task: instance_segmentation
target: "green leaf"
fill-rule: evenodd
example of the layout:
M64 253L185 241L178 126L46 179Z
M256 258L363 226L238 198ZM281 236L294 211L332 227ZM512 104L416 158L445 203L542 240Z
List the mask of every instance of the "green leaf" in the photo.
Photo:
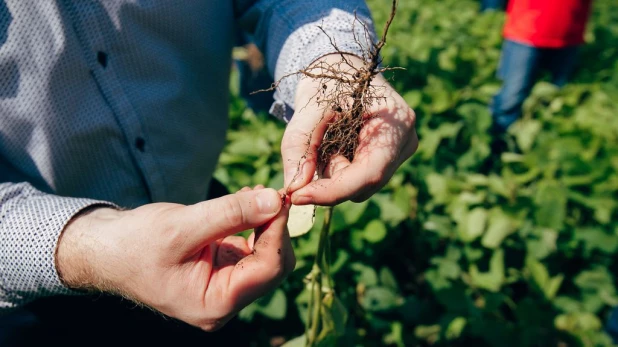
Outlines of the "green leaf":
M618 235L606 233L603 229L596 227L598 228L579 228L575 230L575 239L583 244L585 251L588 256L595 250L608 254L614 254L618 249Z
M336 209L337 210L341 211L345 222L348 226L352 225L358 222L361 218L365 212L369 203L369 199L365 201L360 203L356 203L349 201L340 204Z
M574 282L580 289L583 298L582 303L586 311L595 313L602 309L604 305L618 305L618 300L612 274L611 276L606 268L601 266L597 266L591 270L582 271L575 277Z
M467 319L464 317L459 316L453 319L448 325L445 332L445 336L447 340L453 340L458 339L461 335L467 323Z
M435 233L441 237L445 238L450 236L452 229L452 222L450 218L446 216L442 216L434 214L432 214L424 224L423 227L425 230L430 231Z
M285 318L287 310L287 302L285 294L283 290L277 289L270 295L265 297L258 300L257 311L258 312L271 319L280 320Z
M471 210L464 219L464 223L461 223L459 229L458 227L460 241L461 240L468 243L475 240L482 235L485 230L487 218L487 211L483 208L478 207Z
M550 229L542 229L540 232L540 238L527 240L526 249L527 247L528 254L538 260L543 259L557 250L557 246L558 232Z
M445 257L434 257L431 259L431 263L438 266L438 274L442 277L448 279L458 279L461 274L461 270L460 266L458 262L461 257L461 251L453 246L449 246Z
M562 274L558 274L558 275L552 278L551 279L547 284L544 289L545 295L549 300L552 300L556 295L561 286L564 279L564 275Z
M582 312L577 313L573 313L563 314L557 316L554 321L555 326L557 329L574 333L580 331L597 331L602 328L602 324L598 317L592 313Z
M578 312L582 310L583 308L582 304L574 298L566 296L558 296L553 301L553 305L561 311L567 313Z
M258 303L254 302L242 309L238 314L239 319L250 322L251 321L252 321L254 317L258 310Z
M381 241L386 237L387 233L387 228L381 220L376 219L369 222L364 229L363 234L364 239L372 243L377 243Z
M434 173L430 173L426 178L426 183L430 194L432 195L434 202L439 204L448 202L450 199L450 195L447 184L447 181L445 177L441 175Z
M402 95L403 98L410 107L414 109L414 108L418 107L421 103L422 97L422 93L418 90L410 90Z
M502 211L498 206L490 210L489 215L488 228L481 241L483 246L490 249L495 249L499 247L505 238L515 232L518 223Z
M282 347L305 347L306 345L306 337L303 333L303 335L296 337L288 341L281 346Z
M378 275L374 269L361 263L358 262L350 264L350 268L357 273L356 280L357 283L362 283L367 286L374 286L378 284Z
M446 278L436 269L429 269L424 274L425 279L429 283L434 291L446 289L452 286L451 282Z
M497 194L498 194L506 198L510 198L510 192L508 187L504 179L503 178L493 174L489 176L489 186L490 190Z
M563 226L566 215L566 209L567 197L566 190L558 182L546 180L539 182L535 199L535 204L536 206L534 214L537 225L557 230L561 230Z
M547 269L544 264L543 264L532 257L528 257L526 260L526 267L531 274L534 282L548 300L552 300L555 296L561 285L564 278L565 277L561 274L551 278Z
M377 204L380 209L380 219L384 222L392 226L394 226L400 223L408 217L408 214L404 211L396 204L391 196L387 194L376 194L370 199Z
M542 127L542 125L540 121L532 119L527 119L516 123L509 129L509 133L514 135L518 145L524 153L529 152L534 142Z
M271 149L269 144L266 139L259 137L250 136L252 137L240 137L229 144L226 148L226 153L232 153L238 155L258 157L269 154Z
M420 325L415 328L414 333L414 334L417 338L425 340L429 340L429 339L433 340L437 339L437 338L440 333L441 329L440 325L432 325L430 326Z
M396 280L395 277L390 269L386 267L381 267L379 275L380 279L380 283L384 286L391 289L395 292L399 292L399 288Z
M477 287L493 292L498 292L503 284L505 280L504 252L501 248L494 251L494 252L490 260L489 272L479 272L477 265L470 265L469 273L472 284Z
M379 286L367 288L360 300L361 306L366 310L372 312L378 312L392 310L403 304L404 301L402 297L398 295L390 288Z
M613 284L613 278L609 273L606 268L601 267L597 267L591 270L582 271L575 277L574 282L580 289L587 291L592 291L596 292L601 291L605 291L610 293L614 293L616 292L615 288Z
M390 331L389 334L385 335L383 340L385 344L390 345L395 345L398 347L405 347L403 336L403 326L401 322L396 321L391 323Z

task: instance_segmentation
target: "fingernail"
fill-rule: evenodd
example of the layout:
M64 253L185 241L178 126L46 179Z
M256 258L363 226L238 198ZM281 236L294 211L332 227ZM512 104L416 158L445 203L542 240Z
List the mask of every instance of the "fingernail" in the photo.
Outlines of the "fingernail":
M259 194L255 197L259 212L265 214L273 214L279 210L280 200L280 196L275 190L269 189L267 190L261 190Z

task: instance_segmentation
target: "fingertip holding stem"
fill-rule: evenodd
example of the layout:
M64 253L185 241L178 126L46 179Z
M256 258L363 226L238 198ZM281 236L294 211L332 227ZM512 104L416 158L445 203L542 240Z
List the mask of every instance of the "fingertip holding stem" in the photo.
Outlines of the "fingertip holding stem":
M291 206L292 202L291 201L291 197L288 193L288 189L284 188L282 188L278 190L278 193L281 201L282 207L282 209L286 209L289 210Z
M310 196L304 195L301 193L296 193L291 195L291 202L295 205L304 205L313 204L314 202L313 198Z

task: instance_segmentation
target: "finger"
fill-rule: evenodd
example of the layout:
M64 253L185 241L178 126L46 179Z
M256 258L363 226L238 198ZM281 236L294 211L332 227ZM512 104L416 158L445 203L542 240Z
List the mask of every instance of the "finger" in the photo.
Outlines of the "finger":
M294 269L295 259L290 237L286 227L289 214L289 208L290 204L286 204L277 217L255 231L255 242L252 254L246 257L236 265L230 277L229 288L229 297L233 299L236 309L240 309L277 287L285 277Z
M184 247L182 249L186 252L198 251L205 245L230 235L262 225L273 218L281 209L282 204L280 195L274 189L253 190L228 195L215 199L188 206L178 216L179 220L177 224L181 226L178 237Z
M284 185L289 193L291 193L304 186L312 180L316 167L316 158L317 149L324 134L328 119L326 114L316 106L308 106L297 112L287 126L281 144L281 151L284 168Z
M263 189L265 188L264 185L259 184L257 185L252 189L257 190Z

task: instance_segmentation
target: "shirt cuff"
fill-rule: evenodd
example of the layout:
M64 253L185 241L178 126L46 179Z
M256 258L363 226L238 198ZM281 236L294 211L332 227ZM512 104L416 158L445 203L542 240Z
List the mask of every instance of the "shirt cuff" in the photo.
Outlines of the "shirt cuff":
M56 249L59 237L66 224L78 213L89 206L98 205L117 208L113 203L81 198L69 198L46 194L39 191L24 183L11 185L8 192L4 189L0 203L0 308L4 309L15 308L42 297L57 295L75 295L80 294L63 285L58 275L55 265L55 259Z
M326 55L337 52L330 40L335 43L341 52L363 57L363 53L367 52L376 39L375 34L369 14L364 12L355 14L339 9L332 9L318 21L311 22L303 25L297 29L288 37L281 50L275 69L275 81L279 81L282 77L301 70L307 67L316 60ZM297 84L300 79L300 74L287 77L281 81L274 95L275 101L270 110L270 114L288 123L292 117L295 107L294 102ZM318 26L322 27L323 31Z

